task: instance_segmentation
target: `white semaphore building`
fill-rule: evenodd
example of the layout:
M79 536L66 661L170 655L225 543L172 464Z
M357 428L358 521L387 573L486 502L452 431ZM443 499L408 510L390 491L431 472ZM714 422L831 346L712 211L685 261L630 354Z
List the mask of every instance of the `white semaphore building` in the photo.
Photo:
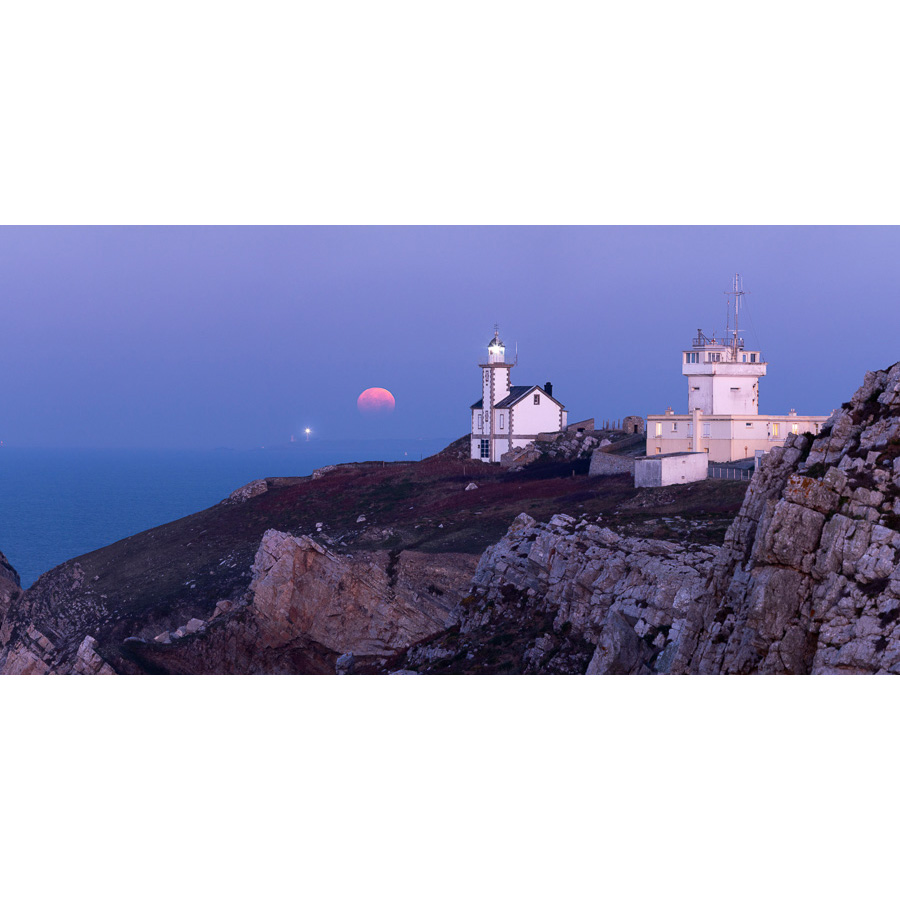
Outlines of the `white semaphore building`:
M725 336L722 340L706 337L699 328L690 348L682 351L682 372L688 379L688 415L675 414L670 407L664 414L647 416L647 455L653 455L688 451L705 451L712 462L725 462L752 457L759 451L767 451L784 443L787 435L808 432L816 433L829 416L799 416L793 409L785 415L759 415L759 378L766 374L767 365L760 351L746 346L739 329L739 309L744 292L741 288L740 276L736 274L733 287L734 306L729 305Z
M542 433L557 432L566 428L567 412L562 404L552 396L552 384L548 382L543 388L537 385L524 387L511 385L511 368L517 363L505 361L505 348L496 329L488 348L488 357L480 362L482 373L482 398L471 406L471 458L498 463L502 455L515 448L524 447Z

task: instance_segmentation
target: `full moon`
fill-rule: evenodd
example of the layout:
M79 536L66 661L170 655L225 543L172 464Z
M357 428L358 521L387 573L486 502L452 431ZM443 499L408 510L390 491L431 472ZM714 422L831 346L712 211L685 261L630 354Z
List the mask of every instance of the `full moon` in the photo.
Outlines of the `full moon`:
M357 406L360 412L369 415L383 415L390 414L395 409L395 400L391 392L385 389L377 387L372 387L362 392L359 396L357 402Z

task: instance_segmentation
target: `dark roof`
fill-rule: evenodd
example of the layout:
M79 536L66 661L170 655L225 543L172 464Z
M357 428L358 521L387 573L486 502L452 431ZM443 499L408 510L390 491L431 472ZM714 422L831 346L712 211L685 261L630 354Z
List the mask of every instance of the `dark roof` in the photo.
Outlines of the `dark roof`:
M545 396L564 409L564 405L547 393L543 388L538 385L533 385L529 386L515 386L511 387L510 392L505 398L496 404L496 409L505 409L509 408L517 403L533 390L537 389ZM476 403L472 404L470 408L474 410L483 409L483 399L479 399Z
M525 395L531 391L536 386L513 386L507 396L496 404L496 409L508 408L513 405Z

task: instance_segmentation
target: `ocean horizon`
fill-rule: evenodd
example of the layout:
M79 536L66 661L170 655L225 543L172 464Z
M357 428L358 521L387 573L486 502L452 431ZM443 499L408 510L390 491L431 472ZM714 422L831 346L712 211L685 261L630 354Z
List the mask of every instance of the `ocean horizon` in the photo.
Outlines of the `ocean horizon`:
M43 573L68 560L130 536L215 505L241 486L257 478L308 475L318 468L334 464L372 460L418 460L440 451L456 438L305 441L275 448L186 450L0 448L0 548L20 576L23 588L28 587Z

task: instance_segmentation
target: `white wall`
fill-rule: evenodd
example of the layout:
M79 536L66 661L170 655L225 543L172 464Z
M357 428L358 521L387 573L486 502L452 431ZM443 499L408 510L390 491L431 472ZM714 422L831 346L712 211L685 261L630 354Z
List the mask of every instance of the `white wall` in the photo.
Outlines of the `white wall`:
M534 389L517 402L514 408L514 434L519 435L535 435L542 432L554 432L560 430L560 407L548 397L538 390ZM535 395L540 396L540 403L535 405L533 399Z

